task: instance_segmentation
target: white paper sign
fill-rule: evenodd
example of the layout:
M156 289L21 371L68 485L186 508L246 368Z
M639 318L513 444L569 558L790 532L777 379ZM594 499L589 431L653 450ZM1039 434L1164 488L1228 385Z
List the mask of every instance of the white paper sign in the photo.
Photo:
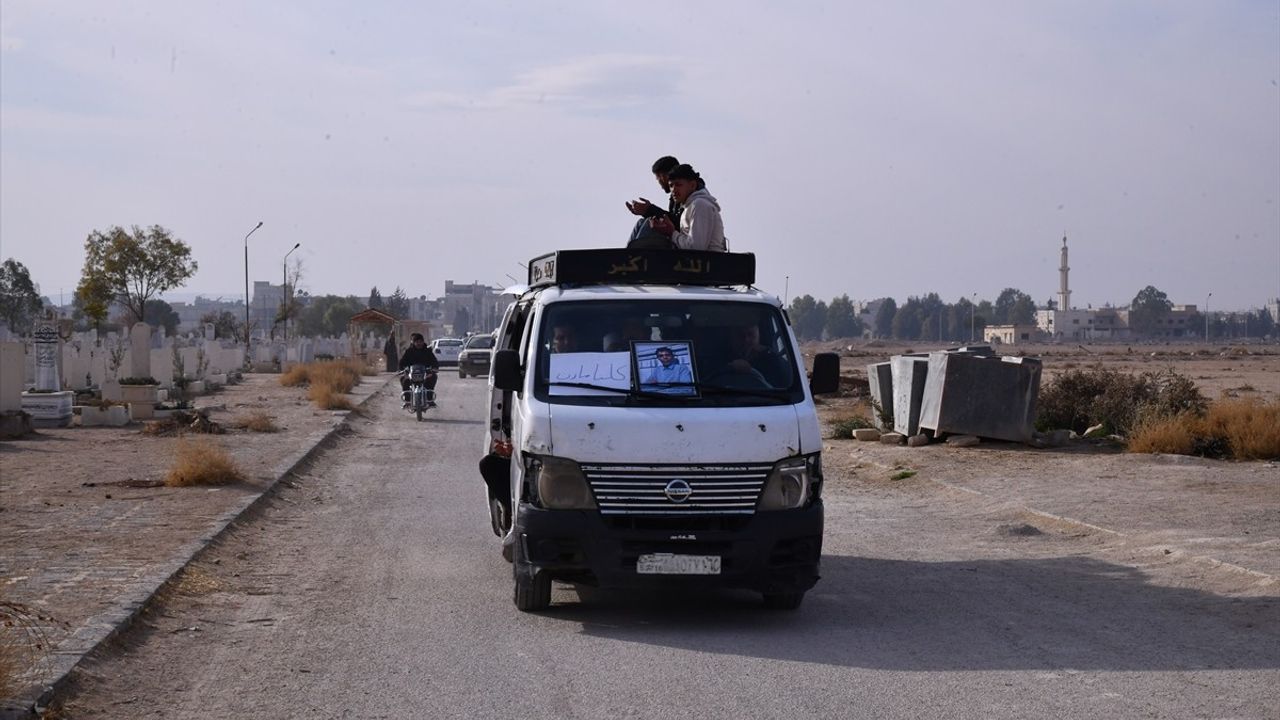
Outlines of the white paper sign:
M617 393L592 388L568 387L556 383L578 383L617 389L627 393L631 388L631 353L625 352L607 352L563 353L550 355L550 395L616 395Z

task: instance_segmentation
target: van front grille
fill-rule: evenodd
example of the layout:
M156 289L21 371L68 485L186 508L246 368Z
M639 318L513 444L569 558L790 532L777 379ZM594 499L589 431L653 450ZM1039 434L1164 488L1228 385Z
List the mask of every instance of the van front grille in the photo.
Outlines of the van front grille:
M652 515L675 516L706 515L753 515L759 497L773 464L756 464L724 465L645 465L585 464L581 466L591 488L601 513L605 515Z

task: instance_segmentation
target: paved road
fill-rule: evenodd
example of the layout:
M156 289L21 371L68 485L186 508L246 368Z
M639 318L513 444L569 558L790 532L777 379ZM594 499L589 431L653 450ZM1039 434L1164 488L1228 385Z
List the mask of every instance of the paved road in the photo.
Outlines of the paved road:
M391 394L372 400L372 413L292 487L200 562L140 628L81 672L66 707L68 717L565 718L657 717L661 718L900 717L955 718L1100 717L1274 717L1280 671L1280 607L1276 597L1214 594L1182 567L1141 568L1123 561L1105 538L1074 527L1029 529L1005 509L925 483L863 486L852 480L831 483L823 579L796 613L766 611L755 594L624 594L556 588L551 611L524 615L512 606L511 574L489 529L475 464L482 434L483 380L441 381L442 411L421 425L399 410Z

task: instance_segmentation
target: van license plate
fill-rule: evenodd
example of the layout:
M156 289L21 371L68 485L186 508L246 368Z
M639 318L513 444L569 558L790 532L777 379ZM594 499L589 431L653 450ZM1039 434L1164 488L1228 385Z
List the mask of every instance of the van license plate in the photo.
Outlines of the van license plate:
M703 575L718 575L721 571L721 556L711 556L679 555L669 553L641 554L637 560L637 574Z

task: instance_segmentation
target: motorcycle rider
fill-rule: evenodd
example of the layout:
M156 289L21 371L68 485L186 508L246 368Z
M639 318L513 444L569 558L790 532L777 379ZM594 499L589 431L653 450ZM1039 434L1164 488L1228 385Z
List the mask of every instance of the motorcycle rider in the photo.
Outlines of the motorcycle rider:
M424 336L420 333L412 333L411 338L411 344L406 348L399 361L399 367L406 370L413 365L424 365L431 371L427 376L424 383L425 387L432 392L430 396L434 396L434 391L438 378L439 363L431 348L426 345ZM400 377L402 388L402 397L405 401L403 407L409 407L408 396L409 382L407 373ZM428 401L428 407L435 407L434 401Z

